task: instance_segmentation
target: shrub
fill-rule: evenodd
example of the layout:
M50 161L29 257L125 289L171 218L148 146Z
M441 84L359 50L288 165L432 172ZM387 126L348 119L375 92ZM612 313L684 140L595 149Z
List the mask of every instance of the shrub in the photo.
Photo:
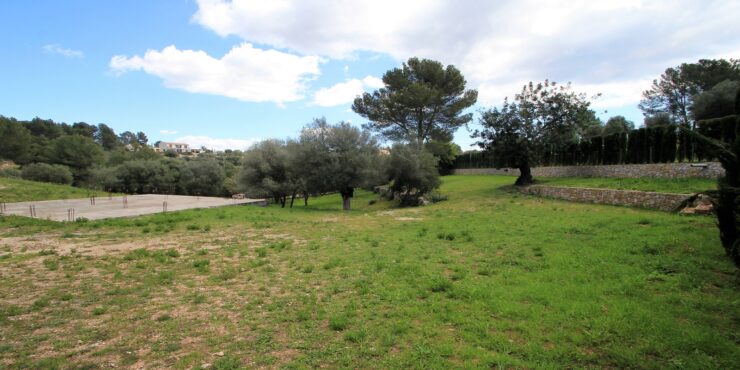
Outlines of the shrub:
M9 167L7 168L0 168L0 177L11 178L21 178L22 174L21 170L17 168L13 167Z
M68 167L63 165L52 165L44 163L35 163L23 167L21 174L22 178L27 180L44 182L62 184L71 184L73 181L73 177L72 173Z
M424 150L420 150L410 145L402 145L398 144L393 146L391 151L390 162L388 168L388 176L392 181L391 189L395 192L404 193L408 195L412 193L419 195L427 193L439 187L440 183L439 174L436 167L437 163L437 159L430 153Z

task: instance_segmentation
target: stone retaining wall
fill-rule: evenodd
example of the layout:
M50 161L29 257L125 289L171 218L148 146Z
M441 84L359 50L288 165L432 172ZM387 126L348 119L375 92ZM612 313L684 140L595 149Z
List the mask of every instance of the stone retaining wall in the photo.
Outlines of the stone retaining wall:
M521 192L527 194L571 201L614 205L636 207L654 209L671 212L678 211L680 206L693 195L691 194L679 194L622 190L589 188L559 187L539 185L533 185L526 187L519 188Z
M632 178L648 177L661 178L702 178L715 179L724 175L724 170L719 162L707 162L705 163L678 163L644 164L607 165L595 166L572 166L538 167L532 168L533 177L599 177ZM465 175L508 175L519 176L519 169L509 169L481 168L479 169L460 169L454 170L454 174Z

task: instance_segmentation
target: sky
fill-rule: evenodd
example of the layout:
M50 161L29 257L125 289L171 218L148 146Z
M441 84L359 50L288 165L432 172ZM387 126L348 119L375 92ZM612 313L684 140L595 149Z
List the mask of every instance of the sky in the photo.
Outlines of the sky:
M516 94L527 81L570 82L575 91L599 96L591 105L602 119L621 114L639 126L644 119L637 107L643 90L668 67L705 58L740 58L740 1L542 0L495 1L449 0L377 0L364 2L349 0L140 0L118 1L82 0L2 0L0 8L0 115L26 120L36 117L62 122L105 123L117 131L144 131L151 141L177 141L215 149L244 149L260 139L296 137L303 126L318 117L360 125L367 120L351 111L353 97L381 87L383 72L399 66L410 57L429 58L461 69L469 87L479 91L478 103L471 109L476 120L455 134L455 141L464 149L473 149L469 130L475 130L480 110L501 104L504 98Z

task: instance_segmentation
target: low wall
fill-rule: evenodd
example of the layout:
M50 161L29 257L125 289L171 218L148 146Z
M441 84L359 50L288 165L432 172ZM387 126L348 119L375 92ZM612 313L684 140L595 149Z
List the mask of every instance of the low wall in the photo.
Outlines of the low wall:
M648 177L661 178L702 178L715 179L724 175L724 170L719 162L707 162L705 163L677 163L643 164L606 165L594 166L573 166L539 167L532 168L533 177L599 177L632 178ZM510 169L480 168L478 169L460 169L454 170L454 174L465 175L510 175L519 176L519 169Z
M534 185L526 187L519 188L522 193L533 195L579 202L626 206L661 210L671 212L678 211L680 206L693 195L691 194L678 194L607 189L587 188L559 187L539 185Z

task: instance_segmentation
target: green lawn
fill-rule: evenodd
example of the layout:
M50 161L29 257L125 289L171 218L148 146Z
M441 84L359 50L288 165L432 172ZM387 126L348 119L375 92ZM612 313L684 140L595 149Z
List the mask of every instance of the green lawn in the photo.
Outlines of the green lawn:
M353 201L354 211L342 213L339 195L326 196L294 209L244 206L167 213L136 218L78 223L59 223L15 217L0 218L0 368L92 368L96 367L197 368L207 364L216 369L263 367L306 368L657 368L731 369L740 364L740 295L737 270L724 255L713 220L646 210L566 202L520 195L500 189L513 178L494 176L445 176L442 191L450 200L421 208L394 208L384 200L368 205L375 195L361 191Z
M84 198L96 193L99 195L106 194L98 191L58 184L44 183L26 180L0 177L0 202L13 202L43 200L63 199Z
M716 190L718 181L709 179L698 179L694 178L682 179L639 178L541 178L535 179L538 184L555 186L574 187L605 188L623 190L634 190L658 192L673 193L695 193L710 190Z

